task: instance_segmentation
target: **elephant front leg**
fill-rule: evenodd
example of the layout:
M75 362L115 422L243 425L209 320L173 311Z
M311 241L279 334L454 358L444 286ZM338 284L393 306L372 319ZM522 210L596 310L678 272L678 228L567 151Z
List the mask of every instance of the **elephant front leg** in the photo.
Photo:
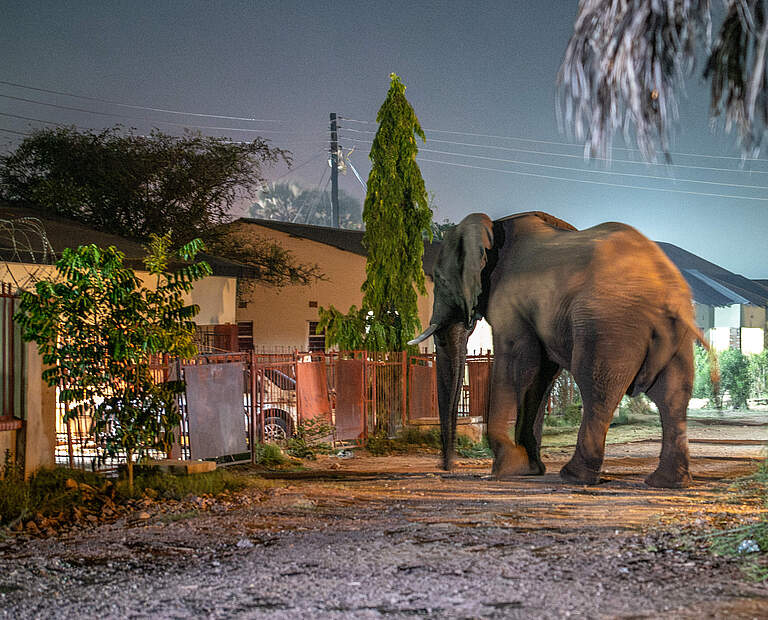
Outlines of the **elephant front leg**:
M538 458L538 447L531 451L526 446L515 443L509 435L510 421L514 419L517 425L525 424L525 419L520 411L526 389L532 382L538 369L530 363L520 364L527 360L513 354L499 353L499 345L494 342L496 350L492 376L492 383L487 434L489 443L494 455L492 474L500 479L523 475L536 475L544 473L544 466ZM535 456L531 460L531 452ZM526 439L530 433L525 433Z

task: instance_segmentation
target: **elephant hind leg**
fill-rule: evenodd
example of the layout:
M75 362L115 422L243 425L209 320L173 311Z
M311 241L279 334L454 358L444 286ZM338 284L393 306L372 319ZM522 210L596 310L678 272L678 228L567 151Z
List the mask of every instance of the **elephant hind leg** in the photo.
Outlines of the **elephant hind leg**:
M693 347L684 345L661 372L647 394L657 405L661 419L662 429L662 445L659 464L656 470L645 479L648 486L667 488L682 488L690 486L692 479L689 469L689 455L686 426L687 407L692 391L693 363Z
M598 372L591 372L587 377L576 375L576 380L581 392L583 404L583 414L574 454L570 460L560 471L561 478L569 482L580 484L598 484L604 457L606 435L613 415L632 379L632 373L624 372L613 374L602 372L598 368Z

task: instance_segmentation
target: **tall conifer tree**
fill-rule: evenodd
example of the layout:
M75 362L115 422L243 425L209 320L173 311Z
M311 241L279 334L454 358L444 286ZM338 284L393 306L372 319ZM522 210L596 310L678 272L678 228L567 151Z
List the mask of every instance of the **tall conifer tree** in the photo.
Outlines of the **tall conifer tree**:
M362 287L364 295L361 310L354 307L345 316L333 307L321 310L321 327L326 327L328 343L345 348L357 348L361 345L370 350L404 351L408 342L420 328L417 306L418 294L426 294L422 259L424 248L423 236L425 232L431 238L431 212L421 172L415 160L418 151L416 137L424 141L425 136L412 107L405 97L405 86L394 72L387 96L377 115L379 126L369 156L372 161L362 219L366 228L363 242L367 250L366 279Z

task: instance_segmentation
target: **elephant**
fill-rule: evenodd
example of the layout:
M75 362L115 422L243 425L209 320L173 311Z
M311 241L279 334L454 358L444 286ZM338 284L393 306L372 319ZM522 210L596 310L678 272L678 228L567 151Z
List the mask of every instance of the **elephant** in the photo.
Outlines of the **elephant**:
M662 444L658 468L644 480L653 487L681 488L691 485L685 416L693 385L693 344L696 339L707 345L694 319L691 291L679 271L657 245L629 226L611 221L582 231L547 213L532 210L493 221L483 213L470 214L446 234L433 266L434 302L430 326L410 343L415 344L434 336L443 466L448 471L454 466L457 410L464 373L468 338L480 316L492 327L494 360L491 377L487 435L494 456L492 474L499 479L546 472L540 456L541 433L548 393L562 368L571 372L582 394L583 412L574 455L559 473L567 483L599 484L608 427L622 396L644 393L657 405L662 425ZM508 424L515 417L514 441L510 436Z

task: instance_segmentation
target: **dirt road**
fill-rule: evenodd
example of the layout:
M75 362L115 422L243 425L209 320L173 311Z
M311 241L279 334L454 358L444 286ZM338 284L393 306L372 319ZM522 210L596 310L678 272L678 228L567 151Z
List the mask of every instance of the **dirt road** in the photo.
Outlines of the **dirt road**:
M455 473L439 472L437 456L321 458L306 472L270 475L236 496L214 500L191 498L172 507L148 504L147 514L55 538L0 541L0 617L17 618L404 618L416 616L442 618L768 618L768 587L749 581L740 568L741 561L710 556L702 540L690 539L716 525L748 523L766 509L758 503L724 503L730 480L753 470L763 448L765 427L691 425L694 487L679 491L649 489L641 481L655 466L660 444L653 440L608 446L603 484L593 487L565 485L556 475L571 449L550 449L545 453L546 476L499 482L488 478L490 460L463 460ZM680 531L688 537L689 545L680 546Z

